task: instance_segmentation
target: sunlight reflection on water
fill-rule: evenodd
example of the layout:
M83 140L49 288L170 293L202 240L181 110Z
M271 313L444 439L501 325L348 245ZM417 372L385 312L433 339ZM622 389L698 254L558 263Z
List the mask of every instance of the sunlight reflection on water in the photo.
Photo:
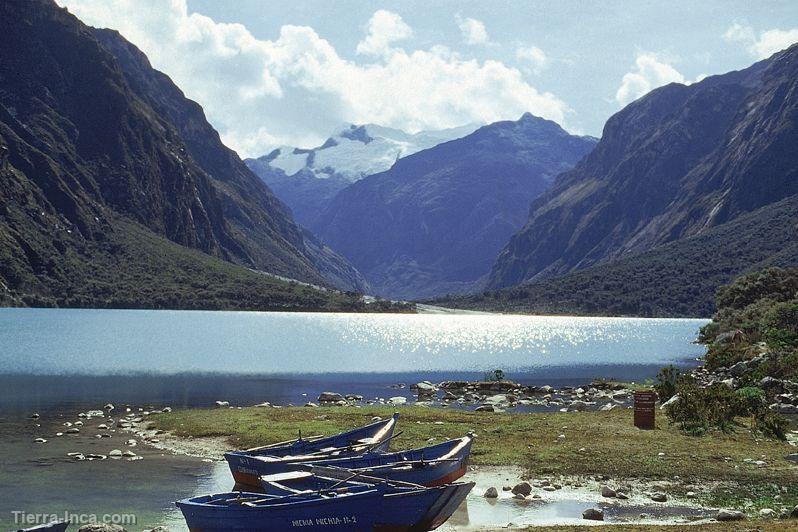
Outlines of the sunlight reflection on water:
M35 373L205 372L275 373L374 372L481 370L498 367L514 371L547 366L619 364L663 364L703 355L703 347L691 343L705 320L554 317L487 315L388 315L234 312L16 309L0 309L0 365L6 372Z

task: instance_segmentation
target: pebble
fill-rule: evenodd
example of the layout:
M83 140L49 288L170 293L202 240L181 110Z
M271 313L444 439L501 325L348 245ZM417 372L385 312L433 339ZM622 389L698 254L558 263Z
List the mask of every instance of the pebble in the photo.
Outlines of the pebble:
M133 452L129 450L127 450L122 453L122 456L130 458L132 457L136 457L137 456L136 453Z
M486 498L493 499L498 497L498 492L496 488L494 487L489 487L485 492L483 496Z
M67 434L78 434L80 431L80 429L75 427L70 427L64 432Z
M231 404L227 401L222 401L218 400L214 402L217 407L229 407L230 405Z
M617 492L611 488L607 486L603 486L601 489L601 494L603 497L610 498L614 498L617 496Z
M770 508L763 508L765 509L761 509L759 513L760 517L767 518L775 518L777 514L776 511Z
M604 519L604 513L602 510L593 508L585 509L582 514L582 518L586 520L590 520L603 521Z
M46 443L47 441L46 439L39 437L34 440L35 443Z
M122 451L118 449L113 449L115 450L110 451L109 456L113 458L122 457L123 455Z
M650 499L656 502L667 502L668 499L666 494L659 492L658 492L651 494L651 495Z
M616 498L620 500L627 500L630 498L625 493L621 492L617 492L616 494Z

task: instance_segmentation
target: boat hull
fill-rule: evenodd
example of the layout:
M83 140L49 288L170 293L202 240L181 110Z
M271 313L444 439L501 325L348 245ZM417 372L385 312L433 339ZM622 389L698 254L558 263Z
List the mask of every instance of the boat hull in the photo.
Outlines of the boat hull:
M193 532L219 532L228 531L267 532L284 531L321 532L325 531L344 532L360 532L373 530L375 523L375 510L381 503L384 493L378 489L364 492L331 498L299 500L264 506L250 506L240 505L230 506L207 504L202 501L209 496L176 502L182 512L189 530ZM256 497L262 494L244 492L241 496Z

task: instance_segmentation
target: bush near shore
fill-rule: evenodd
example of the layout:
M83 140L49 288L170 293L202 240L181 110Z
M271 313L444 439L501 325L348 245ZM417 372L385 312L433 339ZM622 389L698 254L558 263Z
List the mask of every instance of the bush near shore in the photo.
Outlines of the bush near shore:
M708 345L704 368L682 376L676 368L668 367L660 372L656 388L663 401L672 400L665 406L669 417L686 431L697 435L713 429L726 430L735 425L740 417L749 417L753 428L767 437L785 438L788 422L784 415L798 415L798 269L772 268L742 276L718 291L717 310L712 322L700 330L700 341Z

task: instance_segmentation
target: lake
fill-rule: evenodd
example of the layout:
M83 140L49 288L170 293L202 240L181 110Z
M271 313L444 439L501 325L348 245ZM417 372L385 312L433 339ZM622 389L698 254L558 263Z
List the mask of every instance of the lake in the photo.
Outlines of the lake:
M693 342L704 320L550 317L486 315L392 315L106 310L0 309L0 529L15 527L12 512L136 513L139 521L135 529L167 523L178 531L182 525L171 501L203 492L230 489L226 464L168 455L140 446L135 451L145 458L134 462L108 460L76 463L65 457L71 451L107 453L111 448L124 448L125 434L99 440L88 434L77 437L53 437L66 420L76 420L77 413L111 403L159 407L211 406L215 400L226 400L235 406L262 402L303 404L325 390L360 394L367 398L410 395L409 389L396 389L394 385L422 380L475 379L498 367L512 379L527 384L580 384L599 376L638 381L653 377L663 364L692 365L705 351ZM37 436L49 439L46 444L32 443ZM42 415L38 420L28 418L33 411Z

